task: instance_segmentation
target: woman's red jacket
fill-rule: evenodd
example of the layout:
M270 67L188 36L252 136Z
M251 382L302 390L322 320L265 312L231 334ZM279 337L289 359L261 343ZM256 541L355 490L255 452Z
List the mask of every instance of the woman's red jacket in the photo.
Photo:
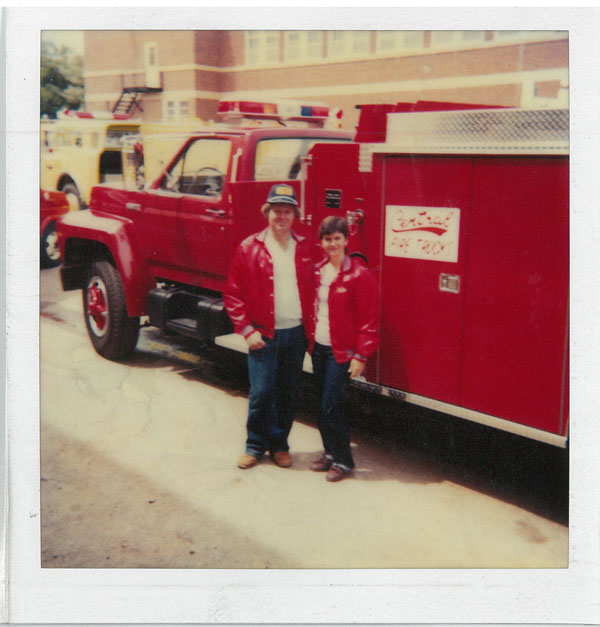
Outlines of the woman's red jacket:
M333 354L337 363L344 363L354 358L364 362L379 346L379 335L378 331L379 319L378 288L375 278L368 268L360 260L346 256L339 273L330 286L328 299L329 311L330 334ZM314 282L313 319L309 329L309 353L313 350L318 300L318 290L320 283L320 269L329 261L326 259L315 266L313 284Z

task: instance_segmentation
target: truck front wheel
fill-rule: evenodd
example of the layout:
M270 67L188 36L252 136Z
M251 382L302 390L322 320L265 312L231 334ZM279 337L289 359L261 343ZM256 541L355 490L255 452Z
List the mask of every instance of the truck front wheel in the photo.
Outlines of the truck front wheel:
M41 237L40 260L40 266L43 268L51 268L61 264L60 251L58 245L58 240L56 230L55 222L53 221L45 228Z
M90 269L87 282L83 294L83 305L86 324L89 336L96 351L105 358L112 360L119 360L124 359L132 353L135 348L139 333L139 318L127 316L123 286L119 273L109 262L95 262Z

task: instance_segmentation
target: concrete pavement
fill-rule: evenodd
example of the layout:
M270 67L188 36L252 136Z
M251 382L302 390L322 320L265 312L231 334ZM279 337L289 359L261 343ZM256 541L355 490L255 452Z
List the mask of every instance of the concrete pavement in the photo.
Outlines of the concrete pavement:
M328 485L323 474L310 472L309 464L321 451L321 442L311 414L299 415L290 438L293 467L282 470L267 459L253 469L242 471L234 465L243 448L247 402L245 383L216 376L201 360L186 363L168 360L152 350L152 334L147 335L134 359L122 364L105 361L94 352L81 322L65 324L58 315L41 319L42 493L42 553L44 567L219 568L560 568L568 565L568 527L453 481L439 465L411 450L389 447L365 434L358 434L353 441L357 469L354 478ZM80 294L69 294L62 305L66 310L80 308Z

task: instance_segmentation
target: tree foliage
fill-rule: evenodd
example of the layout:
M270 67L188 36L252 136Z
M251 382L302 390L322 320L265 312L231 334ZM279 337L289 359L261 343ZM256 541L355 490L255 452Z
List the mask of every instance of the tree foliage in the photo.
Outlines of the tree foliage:
M41 59L40 114L52 119L57 118L57 112L64 108L79 110L84 101L83 68L83 58L79 55L72 55L71 50L65 47L58 48L51 43L46 42L42 44Z

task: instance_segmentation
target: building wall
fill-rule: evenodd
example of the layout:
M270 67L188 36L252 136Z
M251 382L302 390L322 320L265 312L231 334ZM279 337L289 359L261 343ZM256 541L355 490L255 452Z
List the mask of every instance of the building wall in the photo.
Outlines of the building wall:
M219 98L262 99L289 98L322 102L344 109L343 127L353 128L358 118L357 104L426 99L512 106L568 106L568 33L447 31L426 32L420 31L322 33L318 31L208 31L86 31L85 36L84 78L87 110L111 110L124 87L145 85L148 46L154 46L162 93L144 95L141 109L132 113L146 120L191 118L214 119Z

